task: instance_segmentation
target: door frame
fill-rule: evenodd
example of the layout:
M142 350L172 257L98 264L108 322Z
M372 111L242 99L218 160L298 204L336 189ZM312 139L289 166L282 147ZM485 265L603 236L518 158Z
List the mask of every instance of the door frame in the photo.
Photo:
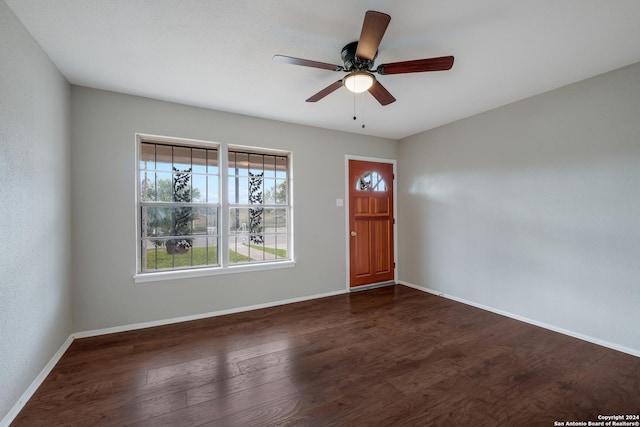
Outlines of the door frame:
M394 222L393 226L394 234L393 242L394 248L394 282L397 282L398 274L398 263L397 256L398 252L397 245L397 221L394 220L397 218L397 161L394 159L390 159L353 155L346 154L345 157L345 172L344 176L345 184L344 202L345 212L345 224L344 231L346 264L346 275L345 282L346 290L350 292L377 286L379 284L372 284L354 288L350 288L350 243L351 239L349 233L349 229L350 225L349 220L350 205L349 200L349 160L355 160L391 164L392 164L394 178L392 187L393 189L393 214Z

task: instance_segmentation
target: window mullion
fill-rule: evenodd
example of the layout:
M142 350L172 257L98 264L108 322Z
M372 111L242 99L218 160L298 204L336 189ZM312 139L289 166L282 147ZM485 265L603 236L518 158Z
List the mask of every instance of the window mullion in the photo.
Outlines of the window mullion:
M228 234L230 228L229 223L230 219L229 214L229 205L228 182L229 178L228 167L228 150L225 144L219 147L219 169L220 201L220 206L221 210L220 215L219 250L220 262L223 267L227 267L229 264L229 250L228 246L229 242L229 238Z

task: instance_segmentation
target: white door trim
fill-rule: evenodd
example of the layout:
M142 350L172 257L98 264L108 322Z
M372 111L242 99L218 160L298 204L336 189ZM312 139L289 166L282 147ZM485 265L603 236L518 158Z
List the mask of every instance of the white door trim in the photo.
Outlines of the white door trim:
M397 161L394 159L390 159L371 157L352 155L347 154L345 157L345 191L344 196L345 218L344 238L345 238L346 271L345 286L348 291L355 290L350 287L350 247L349 224L349 160L356 160L392 164L394 177L393 182L393 193L394 243L394 263L396 267L394 269L394 282L397 282L398 272L397 268L398 264L397 256L398 252L397 245L397 224L394 219L397 218ZM368 287L378 285L376 284L370 284L363 287Z

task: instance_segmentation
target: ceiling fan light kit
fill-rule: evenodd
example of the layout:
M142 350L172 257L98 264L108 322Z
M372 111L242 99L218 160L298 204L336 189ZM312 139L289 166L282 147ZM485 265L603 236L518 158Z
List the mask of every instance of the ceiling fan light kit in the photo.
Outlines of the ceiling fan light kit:
M341 55L344 65L337 65L316 61L280 55L274 55L273 60L277 62L323 69L336 72L348 72L346 77L333 83L307 99L306 102L316 102L343 86L352 92L357 93L369 92L383 106L397 101L375 77L373 73L384 75L413 73L448 70L452 68L454 60L454 56L422 59L383 64L374 69L374 62L378 53L378 48L390 21L391 17L381 12L367 10L363 24L359 41L352 42L343 47Z
M369 90L373 85L376 81L376 78L370 73L366 71L355 71L350 73L343 79L343 83L346 88L350 91L354 93L362 93Z

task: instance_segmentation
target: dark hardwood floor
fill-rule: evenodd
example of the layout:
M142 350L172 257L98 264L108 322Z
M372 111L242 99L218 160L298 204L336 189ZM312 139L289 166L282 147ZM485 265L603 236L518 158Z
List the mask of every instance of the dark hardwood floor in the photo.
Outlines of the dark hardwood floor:
M227 426L401 426L405 425L492 426L553 426L555 421L597 421L598 415L640 414L640 358L628 355L399 285L260 310L166 326L76 340L11 426L197 426L204 425Z

